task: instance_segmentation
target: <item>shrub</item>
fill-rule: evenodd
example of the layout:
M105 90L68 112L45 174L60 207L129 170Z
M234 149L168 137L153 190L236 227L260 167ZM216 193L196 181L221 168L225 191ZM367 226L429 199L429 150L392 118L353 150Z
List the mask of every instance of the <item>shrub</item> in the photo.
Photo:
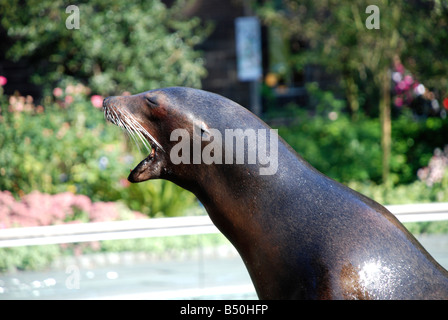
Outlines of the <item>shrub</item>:
M78 222L98 222L136 218L142 218L146 216L138 212L133 212L118 203L110 202L96 202L92 203L88 197L83 195L75 195L69 192L52 195L34 191L17 201L9 191L0 191L0 228L21 227L28 227L49 225Z
M181 215L196 205L195 197L190 193L167 181L154 181L130 186L127 177L129 168L136 164L143 156L133 149L119 128L105 122L102 110L92 105L98 102L98 97L89 98L90 89L78 84L52 90L55 97L44 97L42 105L35 106L32 97L11 96L8 101L0 96L1 107L0 126L0 190L9 190L17 199L36 190L44 193L53 194L67 192L86 195L93 201L121 201L133 209L149 216L162 215Z
M95 91L102 94L120 93L126 90L137 92L173 85L200 86L200 78L205 75L204 62L200 53L193 47L202 42L211 29L202 24L197 17L185 19L181 13L186 1L178 0L169 8L159 0L145 1L135 1L115 0L106 2L98 0L90 1L79 1L75 3L79 10L79 29L70 29L66 27L66 21L71 19L70 13L66 13L67 2L60 0L30 1L8 1L0 0L0 10L1 22L13 44L6 53L9 58L16 60L25 57L34 67L33 81L46 86L57 85L61 79L84 81Z
M15 271L16 269L21 270L37 270L46 267L57 257L62 253L58 245L46 245L44 246L39 246L4 248L0 248L0 272Z
M341 182L347 183L351 181L365 182L370 181L376 183L381 182L382 155L381 146L381 132L379 120L365 117L361 117L354 122L348 115L329 108L326 112L315 115L299 109L295 107L293 124L286 126L278 126L279 134L307 161L323 173ZM412 114L404 112L393 121L392 132L393 136L391 164L391 176L395 185L411 183L417 179L417 171L428 164L428 160L432 157L434 149L442 147L446 144L445 138L448 134L448 123L440 118L415 118Z
M323 173L342 182L353 181L377 181L381 179L381 162L380 131L379 122L366 119L354 123L344 114L336 113L337 118L332 120L323 116L311 116L303 112L297 119L297 123L289 127L283 126L279 128L279 134L307 161Z

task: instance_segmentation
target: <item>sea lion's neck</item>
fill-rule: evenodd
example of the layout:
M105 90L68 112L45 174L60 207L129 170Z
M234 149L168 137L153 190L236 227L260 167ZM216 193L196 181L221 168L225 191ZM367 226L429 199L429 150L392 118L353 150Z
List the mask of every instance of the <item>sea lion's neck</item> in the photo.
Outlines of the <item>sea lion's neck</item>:
M283 211L280 207L276 210L265 210L272 207L273 203L282 203L283 199L290 201L292 197L300 203L307 200L307 198L301 199L300 189L306 183L310 187L305 187L309 193L318 179L328 179L310 166L285 144L282 141L279 145L277 179L269 175L260 175L258 165L236 164L225 164L205 165L201 166L201 170L192 178L180 180L180 175L169 177L171 181L192 192L202 203L213 221L220 230L236 247L241 240L255 241L256 236L267 237L256 232L266 232L265 227L274 228L278 223L277 219L288 214L300 215L300 207L297 212ZM295 179L296 185L284 184L285 179L280 176L287 176ZM270 194L269 198L265 194Z
M302 207L310 207L305 202L312 201L313 197L306 197L294 186L283 184L284 179L273 179L269 176L262 176L251 170L257 169L246 165L235 165L224 167L217 165L210 168L201 178L196 180L197 184L188 186L190 191L194 193L205 207L210 217L219 230L224 234L239 252L253 279L264 279L265 284L255 283L257 290L263 290L275 292L276 288L270 288L282 274L269 272L276 269L282 264L291 262L283 261L286 256L281 250L309 242L309 236L306 232L306 224L300 225ZM298 187L310 192L317 179L327 179L314 170L310 170L309 165L295 154L283 149L279 154L279 171L275 174L295 177ZM283 205L289 206L293 202L297 203L297 211L282 210ZM294 232L294 244L287 244L292 239L285 236L289 232L289 236ZM297 270L290 268L280 268L284 270ZM253 276L265 273L263 277ZM285 231L292 227L294 231ZM289 274L282 275L287 278ZM212 181L207 177L213 177ZM298 237L303 237L303 241Z

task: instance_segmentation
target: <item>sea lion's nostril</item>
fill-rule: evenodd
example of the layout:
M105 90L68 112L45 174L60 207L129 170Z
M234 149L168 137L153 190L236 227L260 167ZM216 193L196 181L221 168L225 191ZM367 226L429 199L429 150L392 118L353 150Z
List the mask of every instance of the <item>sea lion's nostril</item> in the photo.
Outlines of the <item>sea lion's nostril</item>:
M108 97L103 100L103 108L107 108L112 101L114 97L112 96L110 97Z

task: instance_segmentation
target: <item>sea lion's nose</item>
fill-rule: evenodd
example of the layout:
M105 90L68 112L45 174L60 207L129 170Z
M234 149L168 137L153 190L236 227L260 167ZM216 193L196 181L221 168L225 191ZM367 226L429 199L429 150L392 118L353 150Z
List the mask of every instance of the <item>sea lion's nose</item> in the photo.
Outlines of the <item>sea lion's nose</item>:
M115 96L111 96L106 98L103 100L103 108L108 108L112 103L113 105L113 101L117 98Z

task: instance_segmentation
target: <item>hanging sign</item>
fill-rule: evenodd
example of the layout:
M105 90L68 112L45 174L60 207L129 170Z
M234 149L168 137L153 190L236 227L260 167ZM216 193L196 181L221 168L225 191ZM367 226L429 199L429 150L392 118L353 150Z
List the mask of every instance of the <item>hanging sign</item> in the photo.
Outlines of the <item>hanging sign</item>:
M262 63L261 40L260 21L255 17L241 17L236 19L235 23L236 43L237 63L238 79L241 81L254 81L259 80L262 75Z

